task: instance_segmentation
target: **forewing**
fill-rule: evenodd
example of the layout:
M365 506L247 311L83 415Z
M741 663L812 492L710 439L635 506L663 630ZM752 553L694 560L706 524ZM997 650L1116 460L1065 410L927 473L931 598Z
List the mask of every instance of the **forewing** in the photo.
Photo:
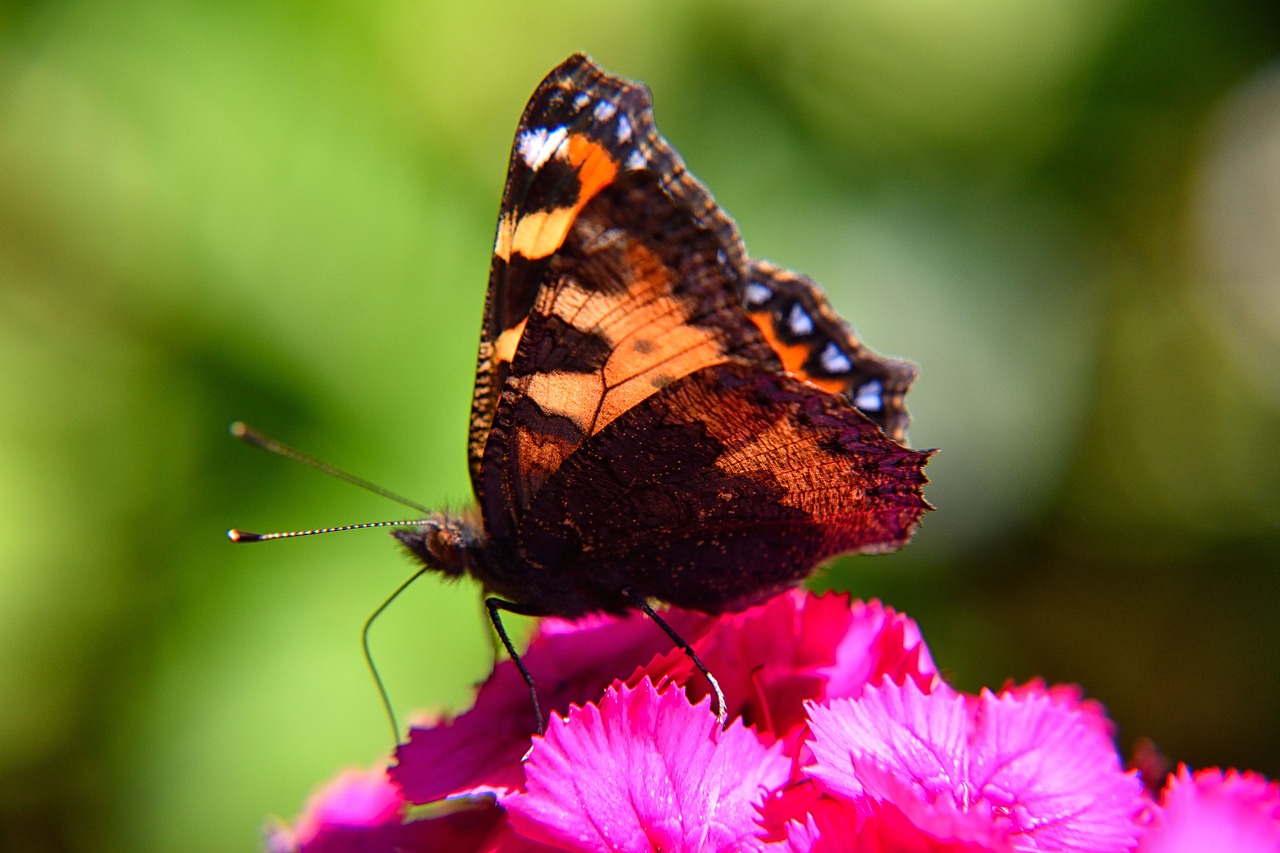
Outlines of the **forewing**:
M494 536L516 524L544 484L583 444L653 395L688 375L731 360L774 373L782 368L737 299L740 269L725 262L724 243L667 195L654 174L641 171L621 175L578 214L556 254L548 260L544 282L528 312L486 444L480 491L487 529Z
M491 267L473 397L468 446L469 465L476 492L482 496L481 466L489 433L510 366L554 258L585 206L623 174L643 170L652 173L673 203L686 209L696 223L718 235L726 264L741 270L745 265L745 254L733 222L718 208L705 188L689 174L680 158L654 127L650 94L644 86L605 73L584 55L574 55L551 72L533 93L522 116L512 148Z

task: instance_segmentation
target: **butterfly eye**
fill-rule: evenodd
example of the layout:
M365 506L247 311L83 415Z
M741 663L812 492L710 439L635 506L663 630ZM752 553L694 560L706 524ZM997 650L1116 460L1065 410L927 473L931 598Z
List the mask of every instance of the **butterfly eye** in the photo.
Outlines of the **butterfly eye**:
M461 574L465 569L466 563L466 550L459 532L446 523L430 530L426 538L427 545L433 555L438 561L439 567L449 573Z

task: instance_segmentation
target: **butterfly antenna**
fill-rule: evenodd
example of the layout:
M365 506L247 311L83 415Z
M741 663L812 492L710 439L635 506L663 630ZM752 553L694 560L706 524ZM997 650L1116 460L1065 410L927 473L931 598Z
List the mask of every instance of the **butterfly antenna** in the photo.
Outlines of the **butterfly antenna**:
M275 532L262 534L233 529L227 531L228 538L234 543L243 543L265 541L356 530L391 527L410 527L422 524L424 519L403 520L371 522L297 531Z
M239 420L230 425L230 433L240 441L310 467L335 478L416 510L427 516L433 515L431 510L420 504L264 435ZM430 569L424 566L392 592L365 621L361 635L363 655L375 685L392 730L393 743L399 744L398 723L384 682L373 660L369 640L370 631L375 621L405 590ZM421 525L423 519L372 522L296 531L277 532L262 534L234 529L227 531L228 538L237 543L257 542L355 530Z
M424 506L289 446L268 437L239 421L230 424L230 433L240 441L310 467L335 478L356 486L430 516L433 512ZM312 532L330 532L328 531L308 531Z

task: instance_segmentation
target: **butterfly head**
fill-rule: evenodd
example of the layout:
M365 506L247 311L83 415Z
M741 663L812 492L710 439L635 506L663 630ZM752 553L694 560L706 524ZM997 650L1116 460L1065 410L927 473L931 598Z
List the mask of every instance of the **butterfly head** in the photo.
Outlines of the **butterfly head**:
M473 566L473 556L480 547L480 538L477 525L467 519L438 512L425 519L412 529L397 529L391 533L410 551L413 556L427 567L453 577L465 574Z

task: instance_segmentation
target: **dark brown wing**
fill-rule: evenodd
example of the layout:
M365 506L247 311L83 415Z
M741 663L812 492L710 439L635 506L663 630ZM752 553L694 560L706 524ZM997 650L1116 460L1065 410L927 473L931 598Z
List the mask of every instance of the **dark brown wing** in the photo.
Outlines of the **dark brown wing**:
M718 236L702 227L683 206L674 204L652 172L629 172L612 181L577 215L557 252L547 260L544 282L528 312L486 443L479 493L489 536L500 538L513 531L543 485L584 443L654 394L691 373L733 360L773 374L782 367L738 302L739 269L724 262L724 245Z
M574 55L551 72L533 93L520 120L513 145L497 230L478 357L468 445L469 467L477 496L483 491L481 468L485 447L510 364L518 348L530 312L547 277L549 265L577 217L595 195L626 173L645 169L655 175L673 204L686 208L695 221L719 236L726 265L742 269L746 257L732 221L718 208L705 188L688 173L680 157L655 130L649 92L645 87L605 73L584 55Z
M789 372L830 393L843 395L896 441L904 441L909 421L904 396L918 373L914 364L879 356L861 343L851 326L838 316L816 283L808 278L765 261L751 260L743 300L749 314Z
M469 465L484 521L485 542L469 567L488 587L531 609L564 615L628 608L622 589L708 612L744 606L807 576L824 558L841 552L887 550L906 542L927 506L920 493L928 454L909 450L887 437L906 429L901 398L915 370L866 351L809 280L747 257L735 226L655 129L647 89L602 72L584 56L574 56L552 72L534 92L517 130L498 226L479 355L469 443Z
M555 596L554 607L576 597L584 608L626 609L622 588L683 607L714 613L750 605L808 577L823 560L840 553L886 551L904 545L929 507L920 492L926 480L922 469L931 453L908 450L890 439L842 396L829 394L790 376L727 361L686 376L643 401L584 443L547 482L523 517L516 542L523 561L543 571L535 595Z

